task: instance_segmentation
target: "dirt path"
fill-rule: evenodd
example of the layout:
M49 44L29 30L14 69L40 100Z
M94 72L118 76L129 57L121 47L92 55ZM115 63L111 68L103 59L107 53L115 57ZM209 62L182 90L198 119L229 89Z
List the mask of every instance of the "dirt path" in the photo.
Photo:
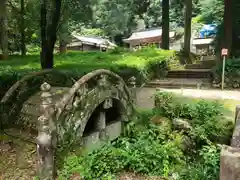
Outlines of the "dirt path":
M210 99L223 100L233 100L240 101L240 91L235 91L223 90L225 91L219 90L208 90L188 89L165 89L163 88L159 90L161 91L170 92L184 96L196 98ZM140 88L142 89L137 89L137 104L140 108L144 108L149 109L153 107L154 103L154 98L153 98L155 91L156 93L156 88Z

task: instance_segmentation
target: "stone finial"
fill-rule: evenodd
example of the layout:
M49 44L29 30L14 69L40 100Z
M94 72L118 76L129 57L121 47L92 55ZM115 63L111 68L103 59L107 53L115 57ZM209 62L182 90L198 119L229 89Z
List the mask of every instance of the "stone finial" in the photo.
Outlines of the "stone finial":
M51 88L51 85L45 82L41 85L41 90L44 92L50 92Z
M40 180L41 179L54 179L55 171L55 165L54 158L56 142L56 136L54 120L55 119L54 114L54 107L52 103L52 95L50 91L51 90L51 86L47 83L46 82L41 85L42 94L41 92L41 97L42 101L40 107L41 105L41 114L42 114L38 119L38 129L37 144L37 148L39 163L38 172Z
M45 109L52 104L52 94L50 93L51 89L51 85L45 82L45 84L44 82L41 86L42 94L41 93L42 102L42 111L45 111L44 109ZM44 113L46 112L42 112Z
M108 82L107 81L107 76L103 74L102 75L101 73L100 78L98 82L98 85L101 87L106 87Z
M129 77L129 81L128 79L130 85L134 88L136 87L136 79L133 75L130 79Z

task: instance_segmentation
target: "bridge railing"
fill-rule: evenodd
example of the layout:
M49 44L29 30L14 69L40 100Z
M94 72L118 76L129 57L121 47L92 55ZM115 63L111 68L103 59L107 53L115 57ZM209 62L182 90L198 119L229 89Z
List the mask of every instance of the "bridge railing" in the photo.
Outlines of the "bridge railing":
M38 119L38 124L37 128L38 132L37 143L37 149L39 162L38 165L38 175L40 179L44 179L48 178L50 179L54 179L56 172L55 157L57 142L57 124L61 115L66 109L70 101L73 106L77 106L77 102L81 100L80 96L85 92L89 90L87 84L92 80L94 81L93 85L98 85L100 89L107 91L111 84L118 86L121 90L125 92L128 99L130 103L135 103L131 100L136 98L136 79L133 77L129 79L129 83L131 87L130 91L121 77L114 73L108 70L100 69L87 74L78 80L63 96L59 101L54 104L52 98L51 90L51 86L46 82L41 85L41 100L42 98L41 107L41 115ZM112 83L109 85L107 87L107 83Z
M222 148L220 158L220 180L237 179L239 179L240 177L239 165L240 163L240 105L238 105L236 106L235 117L235 126L234 128L230 146L228 146L224 145Z

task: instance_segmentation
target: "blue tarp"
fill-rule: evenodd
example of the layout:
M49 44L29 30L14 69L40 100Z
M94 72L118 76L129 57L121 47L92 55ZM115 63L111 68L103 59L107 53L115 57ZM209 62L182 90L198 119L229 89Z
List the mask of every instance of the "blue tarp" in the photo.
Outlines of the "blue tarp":
M200 38L206 38L215 36L217 32L217 25L215 24L205 24L207 25L203 25L202 29L200 31Z

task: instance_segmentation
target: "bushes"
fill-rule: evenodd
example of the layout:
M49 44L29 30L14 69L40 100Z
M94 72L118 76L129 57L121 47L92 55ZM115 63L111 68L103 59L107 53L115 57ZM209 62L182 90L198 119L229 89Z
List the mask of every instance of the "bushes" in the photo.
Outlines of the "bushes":
M156 106L157 104L156 112L161 115L169 118L170 119L178 118L187 119L193 128L193 129L190 135L201 139L196 140L199 142L209 140L218 143L228 143L228 141L231 136L233 125L233 123L226 120L222 113L224 109L223 106L216 101L209 101L201 100L194 102L188 103L180 102L175 99L177 99L173 94L169 93L157 93L156 96Z
M178 62L175 55L174 56L174 51L169 51L150 48L144 48L140 50L135 52L130 52L125 50L119 49L113 50L109 52L69 52L65 55L55 55L55 66L57 69L65 71L69 74L78 79L84 74L97 69L102 68L108 69L113 71L117 73L123 77L126 82L131 76L136 76L139 84L149 79L157 77L164 76L171 65L172 64L177 64ZM35 55L30 55L23 58L19 56L12 56L10 61L4 61L0 62L0 69L1 71L0 76L1 80L0 85L1 91L4 92L15 82L21 77L29 72L36 71L40 69L40 63L39 56ZM8 86L5 88L6 84Z
M185 170L184 168L180 175L180 180L201 180L205 179L210 180L214 180L219 179L219 174L220 168L219 163L220 165L220 153L221 149L217 146L212 144L211 145L203 146L203 147L199 152L199 158L197 162L196 161L189 163Z
M113 142L106 145L102 148L91 153L84 157L79 157L76 155L72 155L67 158L64 164L64 168L60 172L60 179L67 179L73 174L78 174L84 177L84 179L115 179L115 175L121 172L128 171L146 175L153 175L161 177L169 177L174 176L181 180L191 179L198 180L206 179L213 180L218 179L219 174L220 152L220 147L215 144L216 139L211 136L222 135L227 136L233 126L222 121L222 109L221 105L215 102L199 101L187 104L176 101L172 94L164 93L157 94L159 99L158 107L153 111L143 111L138 113L134 120L127 124L124 135ZM179 131L174 129L171 120L178 117L187 118L192 127L190 132ZM183 148L183 144L187 135L192 142L190 149ZM156 121L155 117L159 117Z
M239 88L240 86L240 59L228 59L227 61L226 59L225 74L225 83L227 87L234 88ZM222 66L223 65L219 64L215 67L214 74L214 83L216 84L220 84L221 82L222 70Z
M168 176L176 171L178 171L180 166L185 165L184 159L184 155L180 147L181 135L174 133L171 134L160 127L151 124L147 127L131 123L129 129L128 136L124 136L85 157L78 157L75 155L70 156L66 161L63 169L60 173L60 179L66 179L70 176L75 173L81 174L86 179L99 179L107 176L111 177L115 174L122 171L127 170L150 175Z

